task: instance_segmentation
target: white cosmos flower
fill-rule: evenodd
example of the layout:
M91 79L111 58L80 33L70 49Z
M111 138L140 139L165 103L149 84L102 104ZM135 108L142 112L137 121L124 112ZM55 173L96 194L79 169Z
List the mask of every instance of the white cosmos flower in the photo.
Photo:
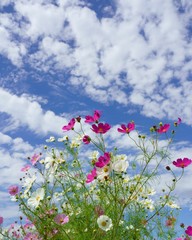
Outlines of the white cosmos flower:
M112 221L109 217L105 215L102 215L98 217L97 222L97 223L99 227L100 228L105 231L107 231L111 229L113 225L112 222Z
M39 188L34 192L33 192L31 196L28 200L28 205L33 208L37 208L38 207L41 200L43 200L44 196L45 196L45 192L44 188Z
M97 179L102 180L110 174L111 170L111 166L109 165L105 165L105 166L101 168L98 167L97 169L96 167Z
M69 138L66 134L64 137L60 138L58 138L58 142L65 142L63 141L69 140Z
M119 160L115 162L112 164L112 166L113 170L120 173L122 172L126 172L127 168L128 168L129 164L127 161L123 160Z
M45 142L55 142L55 137L54 136L50 136L50 138L45 140L47 141Z
M23 187L25 187L26 188L24 192L24 196L26 196L32 186L35 181L37 177L34 175L31 177L25 178L25 183L24 181Z

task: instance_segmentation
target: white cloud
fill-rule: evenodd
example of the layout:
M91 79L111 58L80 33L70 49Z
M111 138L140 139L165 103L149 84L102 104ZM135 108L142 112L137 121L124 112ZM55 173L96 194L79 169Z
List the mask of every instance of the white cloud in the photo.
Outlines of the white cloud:
M40 70L53 72L59 71L70 73L68 84L82 87L82 91L96 101L106 103L115 101L121 104L137 106L139 110L143 115L161 118L166 117L173 119L179 114L187 124L191 124L190 108L192 108L190 75L192 66L191 57L192 53L188 27L190 23L192 4L186 1L158 0L151 0L146 3L140 0L130 1L119 0L114 2L116 10L108 17L104 16L98 19L97 15L85 2L76 0L72 1L57 1L57 5L49 1L28 1L20 0L14 3L16 13L10 18L10 14L3 14L1 18L0 31L2 42L0 52L18 66L23 62L27 61L31 66ZM39 47L26 57L27 52L34 43ZM14 33L19 36L20 41L16 41L13 37ZM122 73L126 74L124 78L120 77Z
M46 111L45 113L41 107L38 102L28 100L28 98L24 97L26 95L19 97L10 93L5 90L1 88L0 91L0 95L2 100L0 104L0 112L4 112L8 114L9 115L22 126L26 126L31 130L38 134L42 134L45 135L49 133L61 134L61 129L63 125L67 123L66 119L55 115L52 111Z

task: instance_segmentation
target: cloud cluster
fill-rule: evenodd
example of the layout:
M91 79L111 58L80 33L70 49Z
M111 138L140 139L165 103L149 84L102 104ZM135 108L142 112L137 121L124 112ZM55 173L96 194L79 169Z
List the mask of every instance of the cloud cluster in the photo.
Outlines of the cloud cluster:
M27 63L33 68L43 71L63 72L68 74L67 83L73 86L81 87L82 92L94 100L104 103L113 102L126 105L130 104L138 108L139 112L146 116L159 118L166 117L173 119L180 114L186 124L191 124L190 110L192 106L191 95L192 86L190 77L192 64L191 57L192 53L191 44L190 26L192 5L189 1L155 0L144 2L140 0L132 1L119 0L105 6L98 2L100 12L95 11L93 5L84 1L72 0L42 1L34 1L18 0L12 4L14 14L5 13L1 15L0 32L2 41L0 52L18 66ZM1 6L9 5L12 1L2 1Z

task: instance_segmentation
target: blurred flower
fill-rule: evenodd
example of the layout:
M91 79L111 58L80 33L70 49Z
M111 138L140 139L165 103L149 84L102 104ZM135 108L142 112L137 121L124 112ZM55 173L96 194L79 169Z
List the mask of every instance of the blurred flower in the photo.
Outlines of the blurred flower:
M34 175L31 177L25 178L25 180L23 186L24 187L26 188L24 192L24 195L26 195L29 191L37 177Z
M121 125L121 128L116 129L119 131L117 132L126 133L128 134L135 129L135 123L133 122L131 122L127 124L127 126L124 124Z
M55 137L54 136L50 136L50 138L45 140L47 141L45 142L55 142Z
M40 154L35 154L31 157L31 161L32 165L35 165L40 158Z
M28 200L28 204L30 207L37 208L39 205L41 200L43 200L45 193L45 192L44 188L39 188L34 192L33 192L31 196Z
M157 132L161 134L162 133L166 133L170 127L170 124L165 124L161 126L159 126L161 127L157 129Z
M69 222L69 217L64 214L58 214L54 219L54 220L57 224L61 224L62 225L68 222Z
M99 123L98 126L94 124L92 126L91 130L96 133L105 134L111 127L108 123L102 124L104 123Z
M106 152L105 154L104 152L104 155L99 157L98 161L95 163L95 166L101 168L108 164L110 161L110 153Z
M191 164L192 162L192 160L187 158L183 158L183 159L180 158L175 161L173 161L173 165L175 165L175 166L180 168L184 168Z
M58 138L58 142L63 142L69 140L68 136L66 134L64 137L60 138Z
M185 233L189 236L192 236L192 226L188 226L187 229L186 231L185 229Z
M40 240L43 238L39 238L38 234L36 233L27 233L24 238L23 240Z
M2 224L4 220L3 217L0 216L0 224Z
M121 160L117 160L119 161L114 162L112 165L113 170L120 173L122 172L126 172L127 168L128 168L129 164L127 161Z
M13 185L8 188L9 194L12 196L16 196L14 195L18 194L19 189L17 185Z
M94 168L91 172L91 173L87 175L87 178L86 183L90 183L91 182L97 177L96 168Z
M168 219L166 221L165 225L168 227L173 227L176 221L176 218L172 217L168 217Z
M75 124L75 120L73 117L68 124L69 125L63 126L62 130L64 131L68 131L72 129L73 130Z
M99 216L103 215L104 214L104 210L101 208L102 207L98 205L94 207L96 208L94 209L96 214Z
M88 115L88 116L85 117L86 120L84 121L87 123L97 122L99 119L101 115L101 112L99 110L95 110L94 112L94 116L93 117Z
M97 222L97 223L99 227L100 228L105 231L107 231L111 229L113 225L112 222L112 221L109 217L105 215L102 215L98 217Z
M30 165L26 165L20 169L22 170L20 171L24 172L28 171L31 167Z

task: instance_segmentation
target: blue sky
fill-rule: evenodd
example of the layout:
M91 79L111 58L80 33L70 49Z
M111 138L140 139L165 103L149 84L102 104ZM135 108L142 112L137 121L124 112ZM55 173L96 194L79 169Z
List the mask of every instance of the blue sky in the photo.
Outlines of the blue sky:
M185 0L151 0L147 1L139 0L130 1L120 0L86 0L0 0L0 69L0 137L0 178L1 182L0 195L0 214L7 218L18 216L17 207L10 201L7 192L7 186L19 182L20 168L26 163L26 158L36 152L50 135L62 136L61 127L67 123L72 116L92 114L93 110L98 109L102 111L104 120L115 126L119 123L126 123L133 119L141 132L146 132L150 126L162 121L172 123L180 116L183 123L176 136L175 143L171 151L173 160L179 157L185 157L192 158L191 128L192 124L192 82L191 78L192 60L192 43L191 20L192 2ZM189 183L192 179L192 171L189 167L177 189L177 194L185 209L182 213L182 220L187 224L192 224L192 213L188 210L192 205L192 188ZM117 139L119 135L115 135L115 142L125 149L124 143Z

